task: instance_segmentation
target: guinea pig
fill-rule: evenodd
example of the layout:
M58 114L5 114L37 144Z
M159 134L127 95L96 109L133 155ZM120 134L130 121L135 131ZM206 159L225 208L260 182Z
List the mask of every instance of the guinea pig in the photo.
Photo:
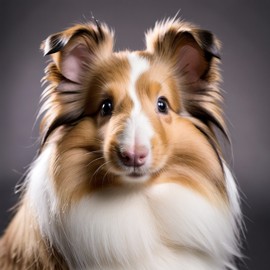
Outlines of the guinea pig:
M212 33L175 18L162 21L146 33L146 49L142 51L114 51L114 33L108 26L97 21L76 25L64 31L49 36L41 45L44 55L50 55L51 59L45 71L44 81L47 86L41 97L43 104L40 111L40 150L27 175L23 189L20 203L12 220L0 241L0 269L79 269L104 270L215 270L236 269L234 258L239 255L239 234L241 227L241 214L238 191L234 179L222 153L217 134L218 129L226 137L228 133L222 112L222 94L219 87L220 79L219 65L220 59L220 43Z

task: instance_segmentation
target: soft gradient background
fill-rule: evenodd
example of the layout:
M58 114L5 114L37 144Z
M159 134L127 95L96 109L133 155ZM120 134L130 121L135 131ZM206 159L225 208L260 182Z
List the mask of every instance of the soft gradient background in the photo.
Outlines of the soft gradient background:
M178 10L181 18L195 23L214 32L223 43L222 58L222 70L224 81L221 86L225 91L225 103L224 108L228 117L234 152L232 163L242 192L243 206L247 230L244 252L246 258L239 269L252 269L256 270L269 269L270 243L270 184L269 180L270 170L270 154L269 139L270 123L269 119L270 113L269 67L270 55L270 1L227 0L223 1L210 0L156 1L139 0L95 1L87 0L69 1L49 0L45 1L29 0L19 1L1 0L0 5L0 119L0 159L0 230L3 231L11 216L10 209L19 197L13 193L15 185L26 171L29 164L33 159L37 150L38 125L34 125L39 105L39 97L42 90L40 83L47 58L43 58L38 45L50 34L61 30L76 22L81 22L91 18L91 11L99 20L104 21L116 30L116 49L144 49L144 32L154 25L155 21L175 15Z

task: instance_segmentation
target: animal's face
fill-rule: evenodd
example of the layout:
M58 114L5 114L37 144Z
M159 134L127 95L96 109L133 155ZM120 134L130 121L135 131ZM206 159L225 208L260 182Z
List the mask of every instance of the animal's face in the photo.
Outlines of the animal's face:
M95 110L94 116L99 134L102 141L102 148L107 170L121 176L122 181L129 181L133 182L146 180L150 176L163 168L169 156L170 147L168 130L173 124L173 114L177 114L180 108L180 100L175 83L168 67L160 63L156 65L150 57L146 58L134 53L124 53L126 54L115 55L100 65L94 80L101 82L94 86L90 86L93 90L90 95L88 106L92 109L93 94L99 96Z
M219 107L219 94L214 87L218 81L215 58L218 44L211 33L192 28L188 25L169 22L166 27L162 24L147 35L147 50L138 52L112 52L113 36L106 26L80 25L63 32L50 36L43 45L45 54L52 54L53 62L48 66L46 79L52 82L46 91L45 114L43 122L44 143L49 138L56 138L58 145L56 156L52 163L56 181L63 193L75 195L77 189L79 195L90 189L89 182L95 187L109 183L114 184L151 182L165 172L177 171L186 180L189 167L194 171L212 170L212 177L215 182L220 171L217 165L218 156L215 147L215 140L210 125L214 123L222 128L222 120ZM212 165L207 169L206 160Z

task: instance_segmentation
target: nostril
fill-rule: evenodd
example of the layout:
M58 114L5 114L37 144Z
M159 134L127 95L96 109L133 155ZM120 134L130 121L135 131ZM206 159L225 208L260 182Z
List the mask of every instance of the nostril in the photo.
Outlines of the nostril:
M128 150L124 151L120 151L119 156L123 164L127 166L134 166L135 154L130 151L126 151Z
M135 166L140 166L144 165L147 159L148 153L149 151L145 148L138 150L136 154L135 155L135 161L134 159Z
M145 162L146 158L144 157L140 157L136 158L135 156L134 165L137 166L141 166L145 164Z
M125 163L132 163L133 165L134 159L135 157L133 153L126 151L125 151L121 153L122 159Z

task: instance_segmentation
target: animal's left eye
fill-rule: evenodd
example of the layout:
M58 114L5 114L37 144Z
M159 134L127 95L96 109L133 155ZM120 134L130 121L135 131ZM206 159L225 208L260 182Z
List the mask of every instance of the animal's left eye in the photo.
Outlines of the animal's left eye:
M106 99L106 101L105 99L101 105L101 107L100 112L101 116L105 117L106 116L110 116L112 114L113 108L113 103L111 99Z
M157 102L157 106L158 112L165 114L169 113L168 112L168 105L167 101L165 97L159 97Z

